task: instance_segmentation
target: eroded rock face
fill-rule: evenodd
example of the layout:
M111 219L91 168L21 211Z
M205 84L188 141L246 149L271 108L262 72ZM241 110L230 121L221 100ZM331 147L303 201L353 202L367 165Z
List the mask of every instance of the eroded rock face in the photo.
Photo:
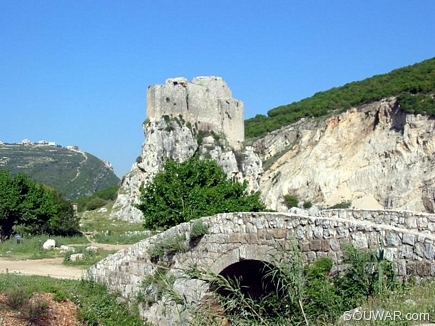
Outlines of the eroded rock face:
M139 202L140 192L140 187L147 184L162 167L166 159L173 159L181 162L191 157L198 151L203 157L211 157L220 165L230 178L243 182L247 179L249 190L258 191L260 178L263 171L261 160L253 151L252 146L242 150L244 137L243 117L243 102L231 98L231 91L221 77L196 77L191 84L184 78L168 79L165 85L159 85L151 86L148 90L147 119L143 126L146 140L143 145L138 162L134 163L130 172L123 177L117 200L112 210L111 217L125 220L136 221L142 221L142 213L133 206Z
M420 211L433 211L435 204L435 121L426 116L409 115L400 110L393 97L358 109L352 109L342 114L329 118L325 122L305 121L269 135L253 144L266 160L273 155L281 155L264 174L261 180L262 197L268 207L281 211L287 210L282 201L283 196L288 193L296 195L303 201L310 201L319 205L332 205L345 201L351 201L353 207L365 209L376 209L389 208Z

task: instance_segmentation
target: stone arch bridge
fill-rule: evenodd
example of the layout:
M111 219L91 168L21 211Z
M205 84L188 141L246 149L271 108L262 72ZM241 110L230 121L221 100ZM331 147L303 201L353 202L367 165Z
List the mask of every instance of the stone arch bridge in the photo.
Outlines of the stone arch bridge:
M395 262L398 275L404 277L411 274L420 277L435 276L435 266L434 262L435 248L435 215L431 214L400 211L379 210L374 211L360 210L326 210L312 216L278 213L228 213L202 218L203 223L209 226L208 233L193 244L188 241L193 222L181 224L166 231L135 244L128 248L106 258L89 269L89 277L108 286L111 291L115 291L127 299L133 299L143 290L142 283L145 277L153 275L158 268L150 254L152 248L172 240L184 238L187 251L181 250L170 255L171 263L169 272L176 276L172 287L186 301L196 305L206 297L209 290L207 284L199 280L183 277L183 271L195 266L201 269L207 269L216 274L225 272L236 274L258 268L255 262L271 263L272 255L281 246L287 246L296 240L304 258L309 262L325 256L332 258L335 268L339 269L342 262L344 245L350 243L360 249L376 249L383 246L386 258ZM139 304L139 309L143 318L158 325L174 324L174 320L170 311L179 311L177 305L166 302L159 297L153 304Z

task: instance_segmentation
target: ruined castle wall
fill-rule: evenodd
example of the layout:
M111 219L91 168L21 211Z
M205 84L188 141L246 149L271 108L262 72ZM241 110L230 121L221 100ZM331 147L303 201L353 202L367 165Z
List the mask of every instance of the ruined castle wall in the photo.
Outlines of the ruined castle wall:
M186 122L190 122L197 130L212 131L225 135L231 147L238 150L242 147L244 140L243 102L232 98L231 91L223 79L219 77L196 77L190 82L183 78L168 79L165 85L156 85L149 87L147 94L147 118L151 121L160 118L165 115L172 117L177 118L181 115Z

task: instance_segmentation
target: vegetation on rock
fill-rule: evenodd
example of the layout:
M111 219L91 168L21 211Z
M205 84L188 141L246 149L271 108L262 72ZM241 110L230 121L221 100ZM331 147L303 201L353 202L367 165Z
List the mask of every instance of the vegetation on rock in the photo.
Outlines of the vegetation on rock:
M435 115L435 57L410 66L394 70L387 74L379 75L360 81L349 83L343 86L333 88L327 91L319 92L308 98L272 109L266 115L257 115L253 118L245 120L245 133L248 138L258 137L292 123L304 117L318 117L326 115L331 112L341 112L350 108L380 100L392 96L396 96L400 106L406 113Z
M289 208L296 207L298 207L299 203L299 200L297 196L289 194L287 194L283 196L283 200L285 205Z
M157 173L153 180L141 190L141 202L137 206L144 214L144 227L152 230L160 228L165 229L190 220L226 212L237 212L262 211L266 208L259 198L259 193L250 194L246 192L247 184L242 184L228 179L226 175L216 162L195 156L181 163L171 160L167 160L161 172Z

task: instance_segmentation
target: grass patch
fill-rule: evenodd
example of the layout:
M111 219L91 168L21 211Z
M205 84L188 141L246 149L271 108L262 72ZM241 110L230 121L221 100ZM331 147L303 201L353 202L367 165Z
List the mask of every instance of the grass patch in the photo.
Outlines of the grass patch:
M403 320L399 320L399 318L392 319L386 318L382 321L378 320L354 320L359 317L358 313L354 315L355 318L346 322L346 325L413 325L435 323L435 307L434 303L435 284L435 280L430 280L417 285L411 286L403 290L392 292L385 296L377 298L372 298L365 303L360 311L368 317L376 313L381 316L387 317L387 312L393 316L393 312L400 312L400 315ZM406 320L408 316L415 320Z
M78 281L72 280L64 280L47 277L37 276L25 276L6 273L0 274L0 292L5 292L11 288L22 288L31 293L35 292L42 293L61 293L78 306L78 315L79 319L83 324L88 325L123 326L137 326L150 325L143 322L136 311L129 310L128 304L119 304L116 299L119 296L115 294L109 294L107 288L103 285L85 280Z
M93 236L93 240L98 243L109 244L133 244L145 239L149 237L149 236L153 234L147 231L143 231L140 233L130 232L126 232L119 234L114 234L110 230L104 234L97 233ZM139 232L141 231L136 231Z
M99 249L96 251L91 250L87 250L83 247L75 247L75 252L69 252L65 255L63 265L84 268L88 268L96 263L100 261L108 256L117 252L117 250L105 250ZM82 254L84 258L73 261L71 260L71 256L75 254Z
M41 247L47 239L54 239L56 242L56 247L60 247L62 245L87 244L90 242L84 236L64 237L56 236L52 237L47 235L41 235L39 236L33 236L28 238L24 238L22 242L18 244L15 239L10 239L4 242L0 243L0 256L17 259L38 259L60 257L64 255L55 250L45 250Z
M82 232L94 232L102 233L107 231L111 231L113 235L114 234L127 232L140 231L144 230L142 223L134 223L122 220L110 218L110 213L112 209L113 203L105 206L107 208L107 212L89 211L79 214L81 217L81 226L80 228Z
M150 233L144 231L143 223L134 223L122 220L110 218L110 213L112 209L113 203L105 206L108 210L105 212L98 212L98 210L81 213L81 231L92 233L92 240L98 243L111 244L134 244L150 236Z

